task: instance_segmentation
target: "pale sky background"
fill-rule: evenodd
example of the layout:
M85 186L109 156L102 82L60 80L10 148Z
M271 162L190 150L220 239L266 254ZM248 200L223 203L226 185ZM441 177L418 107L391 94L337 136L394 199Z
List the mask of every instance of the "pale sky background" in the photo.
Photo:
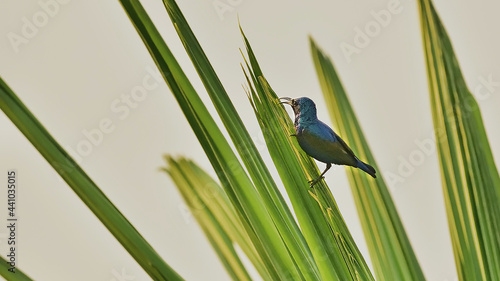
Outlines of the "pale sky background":
M230 280L197 224L184 213L184 203L170 179L157 169L163 165L162 154L183 155L193 159L212 174L211 166L165 83L158 83L127 113L111 109L126 105L120 100L122 95L129 96L134 87L141 86L155 65L118 1L67 1L23 44L16 47L10 43L8 33L15 33L21 36L25 18L32 23L34 14L40 16L43 10L38 1L2 0L0 4L0 75L57 140L74 151L86 138L83 132L95 130L103 119L111 120L113 130L82 159L81 166L166 261L186 280ZM330 123L310 55L307 35L312 35L323 49L332 57L380 167L380 175L398 174L399 167L420 149L416 143L433 137L428 91L416 1L401 0L401 13L393 14L391 19L349 62L340 47L343 42L353 45L357 27L363 29L375 19L371 12L385 9L393 0L340 1L186 0L179 4L267 162L271 163L251 108L241 87L244 80L239 64L242 60L238 48L244 48L238 28L238 16L271 85L280 96L307 96L317 101L320 118ZM147 275L32 146L4 114L0 113L0 180L5 183L7 169L16 168L19 176L18 199L18 266L36 280L121 280L117 277L125 273L129 280L151 280ZM390 184L391 192L426 277L431 281L453 281L456 274L443 201L436 152L432 152L400 182ZM499 1L434 1L450 35L468 85L473 90L486 80L500 81L500 37L498 19ZM143 0L143 4L211 112L215 111L182 47L161 0ZM336 168L325 176L358 245L368 261L369 257L344 169ZM500 157L500 134L497 126L500 115L500 84L489 93L483 91L479 102L497 164ZM0 225L6 224L6 191L0 195ZM0 227L0 254L6 255L6 227ZM213 3L232 3L231 10L219 15Z

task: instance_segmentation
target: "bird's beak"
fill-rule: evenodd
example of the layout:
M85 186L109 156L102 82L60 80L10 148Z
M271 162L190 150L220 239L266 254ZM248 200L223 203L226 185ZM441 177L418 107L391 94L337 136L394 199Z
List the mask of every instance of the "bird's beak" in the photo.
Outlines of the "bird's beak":
M288 104L292 106L292 100L294 99L287 97L282 97L278 98L281 100L283 99L286 101L282 101L279 103L284 104Z

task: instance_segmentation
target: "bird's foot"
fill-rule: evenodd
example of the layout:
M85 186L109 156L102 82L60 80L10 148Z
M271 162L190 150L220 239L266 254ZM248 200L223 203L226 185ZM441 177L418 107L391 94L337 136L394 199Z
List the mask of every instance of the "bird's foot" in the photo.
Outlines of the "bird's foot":
M311 188L321 180L324 179L324 176L321 176L313 180L308 181L309 184L310 182L310 188Z

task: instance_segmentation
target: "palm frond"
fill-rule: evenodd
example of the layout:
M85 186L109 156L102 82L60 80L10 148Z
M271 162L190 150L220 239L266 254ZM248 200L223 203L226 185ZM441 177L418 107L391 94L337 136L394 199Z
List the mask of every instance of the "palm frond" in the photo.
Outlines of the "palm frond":
M348 230L328 186L323 181L310 190L307 180L319 176L319 171L314 161L301 150L296 140L290 136L294 133L292 122L283 107L279 102L278 98L265 79L252 49L246 37L242 32L250 64L246 62L246 75L249 86L249 97L264 135L268 149L287 191L305 238L310 247L323 280L374 280L371 273Z
M292 238L289 248L278 229L279 221L274 219L266 206L267 200L256 188L242 166L202 101L158 32L140 3L136 1L120 1L161 72L164 78L178 102L217 174L223 188L235 209L240 219L268 270L274 279L299 279L303 278L298 265L301 260L293 261L292 253L301 253L301 249L292 252L293 245L298 245L296 237ZM236 116L229 116L230 121L236 120ZM227 103L223 110L230 109ZM188 49L194 47L190 45L185 45ZM282 220L283 222L292 223L293 221ZM180 30L180 24L176 23L178 30ZM306 258L301 262L307 262ZM250 151L244 150L245 154Z
M425 280L423 273L417 260L386 184L381 175L373 155L338 75L332 62L319 48L314 41L310 38L311 51L321 87L332 122L342 137L349 145L360 159L370 164L379 172L375 180L356 169L349 167L344 168L347 173L366 240L376 275L380 280Z
M0 256L0 275L6 279L6 280L13 281L31 281L33 280L22 271L16 265L14 271L10 271L11 267L9 263L10 262L4 259L4 258Z
M419 0L421 26L424 46L433 119L437 145L450 232L458 273L460 280L500 280L500 179L491 150L477 102L466 85L447 33L431 1L427 0Z
M50 134L0 77L0 108L72 189L122 245L154 280L183 280L169 265L165 263L151 246L112 203L92 180Z
M264 280L271 280L261 260L239 220L227 197L224 193L222 189L213 179L194 163L183 158L175 159L166 155L167 168L162 169L168 173L176 185L193 216L201 227L222 262L228 273L234 280L252 280L242 263L233 245L234 242L238 243L243 250L252 262Z

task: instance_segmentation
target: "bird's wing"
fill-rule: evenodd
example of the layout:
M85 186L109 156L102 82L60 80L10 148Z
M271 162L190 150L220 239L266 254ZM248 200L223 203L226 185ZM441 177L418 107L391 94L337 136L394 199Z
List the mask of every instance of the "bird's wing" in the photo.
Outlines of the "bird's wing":
M336 142L339 137L330 127L321 121L317 120L319 121L314 125L316 126L310 126L309 128L311 129L312 133L318 135L319 137L327 139L327 140L332 142Z
M338 141L346 152L348 154L357 159L357 158L354 153L347 144L343 141L341 137L334 132L330 127L321 121L319 121L318 124L323 130L327 130L329 132L331 139L332 142L334 142Z
M343 140L340 136L338 136L332 129L332 132L337 141L340 143L347 153L356 159L358 159L357 158L354 153L350 148Z
M351 149L347 145L329 126L318 120L318 121L313 124L308 124L308 126L303 128L297 135L297 139L301 147L307 154L320 161L326 163L331 163L341 165L357 166L357 159Z

